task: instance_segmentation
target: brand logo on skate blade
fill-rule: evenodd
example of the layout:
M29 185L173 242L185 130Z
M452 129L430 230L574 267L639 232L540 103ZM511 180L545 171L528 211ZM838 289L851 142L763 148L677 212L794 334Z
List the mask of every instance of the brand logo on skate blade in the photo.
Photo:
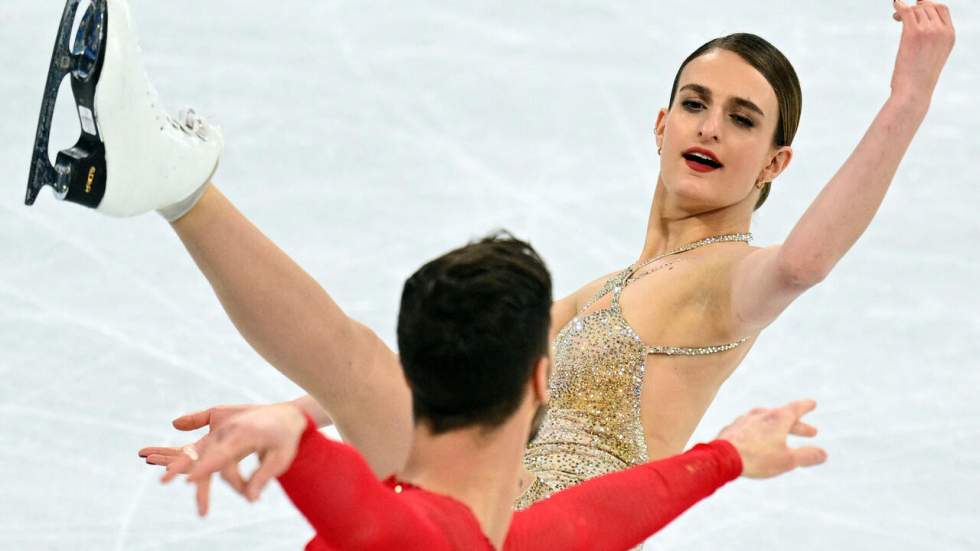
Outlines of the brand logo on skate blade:
M87 194L91 193L94 179L96 172L96 167L92 166L89 171L88 174L85 187L85 193Z

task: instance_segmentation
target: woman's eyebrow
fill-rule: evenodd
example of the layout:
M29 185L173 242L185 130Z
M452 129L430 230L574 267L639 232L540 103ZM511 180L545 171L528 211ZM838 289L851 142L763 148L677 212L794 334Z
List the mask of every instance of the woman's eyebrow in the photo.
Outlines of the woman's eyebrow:
M729 104L757 113L760 117L765 117L764 111L753 102L745 98L736 96L728 99ZM711 89L703 85L695 83L689 83L681 87L679 91L690 90L709 101L711 100L713 95Z
M735 106L743 108L752 111L756 113L761 117L765 117L765 114L760 107L759 107L753 102L747 99L739 97L733 97L729 99L729 103Z

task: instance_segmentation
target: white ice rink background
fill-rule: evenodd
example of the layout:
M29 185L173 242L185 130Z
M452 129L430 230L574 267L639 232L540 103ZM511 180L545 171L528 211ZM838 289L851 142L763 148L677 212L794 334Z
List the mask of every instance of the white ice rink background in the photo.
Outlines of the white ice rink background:
M560 295L632 261L639 252L658 164L651 128L680 61L703 41L728 32L753 31L779 46L795 64L804 88L804 110L794 160L752 225L759 245L778 243L850 152L886 97L900 30L886 1L616 2L358 2L299 0L271 3L132 0L149 72L169 108L192 105L224 128L228 147L215 180L239 207L329 290L340 305L392 343L401 281L423 261L499 226L531 239L550 263ZM299 390L246 347L169 227L157 216L112 221L43 193L33 209L22 204L41 93L63 1L5 1L0 6L2 124L0 128L0 381L0 550L300 549L312 532L275 486L252 506L216 483L210 517L197 519L190 486L158 484L159 470L144 465L135 452L144 445L189 442L168 425L177 414L220 403L265 402L295 397ZM831 457L825 466L766 482L736 481L655 536L652 549L980 550L980 260L980 113L979 104L980 4L951 0L959 40L930 110L874 223L827 281L800 299L767 331L712 405L693 440L710 439L724 423L751 407L813 396L821 404L812 418ZM72 145L77 125L69 104L60 106L55 149Z

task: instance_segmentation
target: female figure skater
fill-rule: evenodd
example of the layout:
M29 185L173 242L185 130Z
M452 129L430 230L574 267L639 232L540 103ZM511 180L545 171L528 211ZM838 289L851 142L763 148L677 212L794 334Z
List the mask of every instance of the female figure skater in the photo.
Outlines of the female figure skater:
M894 17L903 27L889 97L856 148L803 215L783 244L764 248L749 247L751 216L790 161L801 107L801 95L794 69L780 52L758 36L739 34L716 39L699 48L680 66L668 106L659 113L655 134L661 162L644 245L636 260L626 268L601 277L552 305L553 374L551 407L540 432L527 449L519 508L587 478L681 451L722 383L742 361L761 331L803 292L823 280L869 225L912 138L926 115L932 94L955 39L948 7L924 0L910 6L896 0ZM213 186L205 186L195 207L172 224L243 336L262 356L306 390L324 411L308 398L303 402L324 421L330 416L345 439L359 449L380 476L400 468L407 453L411 431L410 401L397 356L369 329L346 316L321 287L245 219ZM226 410L209 410L175 421L177 428L195 428L214 421ZM140 452L151 463L168 464L179 449L147 448Z

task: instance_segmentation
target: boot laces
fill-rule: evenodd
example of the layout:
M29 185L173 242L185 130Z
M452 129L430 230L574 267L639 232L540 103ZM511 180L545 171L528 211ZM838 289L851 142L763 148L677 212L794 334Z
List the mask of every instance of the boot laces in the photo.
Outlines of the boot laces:
M185 108L178 111L175 122L180 129L188 134L192 134L205 141L211 136L211 130L206 120L197 114L193 108Z

